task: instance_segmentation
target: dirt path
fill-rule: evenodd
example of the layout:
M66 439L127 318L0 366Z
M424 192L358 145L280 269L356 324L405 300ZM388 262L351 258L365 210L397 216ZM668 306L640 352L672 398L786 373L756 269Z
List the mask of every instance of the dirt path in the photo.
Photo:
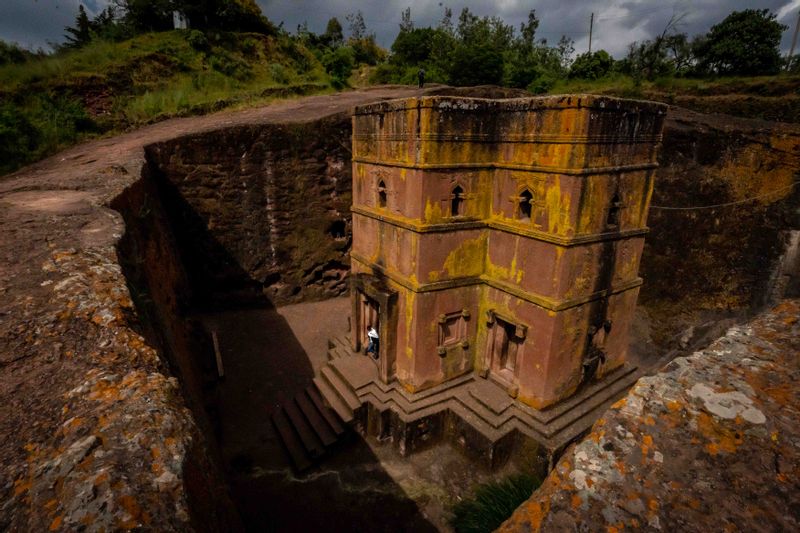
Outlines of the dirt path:
M0 179L0 195L16 190L52 188L56 189L89 190L98 195L117 181L105 182L103 178L115 173L136 174L143 160L143 147L148 144L200 132L238 126L268 123L292 123L308 121L343 112L347 112L354 106L374 101L412 96L420 93L419 89L402 86L385 86L367 89L281 101L266 106L236 111L225 111L203 116L172 119L141 128L122 135L95 140L75 146Z

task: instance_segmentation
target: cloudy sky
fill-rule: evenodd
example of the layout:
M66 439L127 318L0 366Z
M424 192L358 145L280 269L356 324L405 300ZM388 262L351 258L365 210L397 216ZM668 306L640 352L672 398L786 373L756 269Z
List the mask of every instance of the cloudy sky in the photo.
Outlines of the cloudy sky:
M328 18L337 16L347 31L345 16L358 10L362 11L369 31L376 34L381 45L388 47L396 36L402 10L410 6L416 27L436 25L442 16L444 5L451 7L456 18L462 7L468 7L477 15L496 15L518 28L530 9L535 9L541 21L538 36L555 43L562 34L574 39L577 53L585 51L588 44L589 17L593 11L595 19L593 49L604 48L617 58L623 56L629 42L648 38L660 32L674 13L685 14L680 30L692 35L705 32L732 11L748 8L768 8L778 15L779 20L791 28L783 33L782 50L788 51L800 4L799 0L529 0L317 0L257 0L266 15L276 23L282 22L287 30L294 31L299 23L306 21L312 31L323 32ZM47 48L47 42L62 42L64 27L73 23L81 2L91 14L107 5L108 0L0 0L0 39L16 42L28 48Z

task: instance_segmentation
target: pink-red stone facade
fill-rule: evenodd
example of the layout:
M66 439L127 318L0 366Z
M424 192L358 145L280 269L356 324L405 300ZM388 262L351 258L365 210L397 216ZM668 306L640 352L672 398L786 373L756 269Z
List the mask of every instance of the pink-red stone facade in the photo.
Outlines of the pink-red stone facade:
M569 396L583 383L598 378L624 363L630 326L641 281L638 275L658 149L666 108L658 104L591 96L568 96L505 100L433 97L413 98L358 107L353 118L353 344L363 349L363 330L373 321L381 333L380 362L382 380L396 379L409 391L421 391L473 371L504 386L516 398L540 410Z

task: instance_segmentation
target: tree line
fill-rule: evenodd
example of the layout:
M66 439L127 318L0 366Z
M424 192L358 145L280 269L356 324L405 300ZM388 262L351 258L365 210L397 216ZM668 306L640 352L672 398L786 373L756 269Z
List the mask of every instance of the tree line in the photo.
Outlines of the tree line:
M454 22L451 9L445 7L443 19L434 27L416 28L408 8L402 13L399 33L391 47L391 54L386 62L379 65L373 76L375 82L414 83L419 69L424 69L427 80L456 85L495 84L526 89L535 93L547 92L560 78L597 79L616 73L628 75L638 82L666 76L698 77L717 76L748 76L776 74L783 68L795 72L800 70L797 60L790 64L780 56L780 37L786 29L769 10L748 9L733 12L706 33L692 38L680 30L682 16L673 16L660 34L651 39L630 44L625 57L617 60L604 50L583 53L573 59L574 42L563 35L555 45L537 37L539 19L533 9L517 31L498 17L478 17L465 7Z
M564 36L553 44L537 36L540 21L533 9L518 30L498 17L479 17L465 7L456 18L451 9L445 6L441 20L435 26L415 27L409 7L402 12L398 34L388 52L378 46L360 11L346 16L348 37L339 18L331 17L323 33L314 34L304 22L293 34L267 20L254 0L115 0L112 4L92 19L80 5L74 25L66 28L65 42L57 47L59 51L79 48L97 39L119 41L147 32L173 29L173 12L183 13L192 29L202 32L254 32L294 39L313 52L325 67L335 87L345 87L354 68L360 65L372 65L371 83L415 83L420 69L424 69L426 80L460 86L490 84L526 89L534 93L546 93L561 79L597 79L616 74L630 75L636 82L670 76L687 77L771 75L784 69L800 73L800 61L781 58L779 47L781 36L786 29L768 9L748 9L733 12L704 34L691 37L680 31L682 16L673 16L659 35L647 40L631 43L624 57L616 59L603 49L574 56L574 41ZM0 63L21 62L37 56L0 41Z

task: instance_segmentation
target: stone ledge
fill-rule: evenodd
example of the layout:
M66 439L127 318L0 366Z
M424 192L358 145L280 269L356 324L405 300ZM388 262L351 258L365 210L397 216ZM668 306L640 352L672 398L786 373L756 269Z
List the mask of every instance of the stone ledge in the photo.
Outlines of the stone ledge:
M709 347L690 356L675 359L654 376L642 378L629 393L596 422L587 438L568 448L540 489L501 527L500 531L571 531L586 523L597 529L638 529L669 531L698 531L743 530L790 531L800 528L800 396L797 385L800 380L800 300L787 300L745 325L734 327Z
M417 394L408 393L396 380L387 384L380 381L376 367L372 360L341 347L346 342L340 339L329 342L331 351L329 362L322 372L323 376L335 375L335 384L321 389L327 403L337 407L348 406L347 418L364 427L368 426L357 418L362 405L368 405L377 412L391 411L394 416L408 426L413 426L428 418L446 414L457 417L481 436L491 446L513 435L522 435L535 441L551 454L584 432L605 409L631 386L639 375L634 367L626 366L613 370L601 380L577 393L568 400L543 411L538 411L510 398L500 386L471 373ZM505 397L507 401L496 401L494 410L482 398L490 397ZM329 377L324 380L329 383L333 380ZM358 398L359 406L354 401L354 397Z

